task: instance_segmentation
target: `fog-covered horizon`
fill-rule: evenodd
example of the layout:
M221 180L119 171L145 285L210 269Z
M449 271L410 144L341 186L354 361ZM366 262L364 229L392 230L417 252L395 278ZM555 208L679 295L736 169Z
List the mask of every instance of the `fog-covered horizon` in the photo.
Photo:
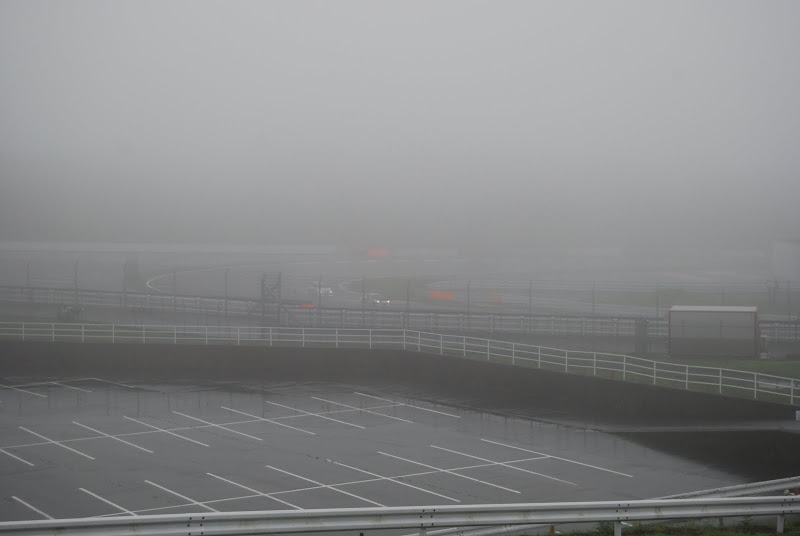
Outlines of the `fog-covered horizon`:
M369 2L365 1L191 2L13 2L0 3L0 241L290 243L477 249L720 247L765 248L773 238L800 235L800 100L800 3L790 2Z

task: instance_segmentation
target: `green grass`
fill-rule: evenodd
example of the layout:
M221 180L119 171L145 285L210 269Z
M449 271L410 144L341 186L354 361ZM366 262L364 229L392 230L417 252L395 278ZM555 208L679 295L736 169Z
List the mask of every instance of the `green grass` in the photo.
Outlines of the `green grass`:
M654 356L650 355L645 358L661 362L697 366L739 370L779 376L800 378L800 360L772 359L753 359L722 357L672 357L662 354Z

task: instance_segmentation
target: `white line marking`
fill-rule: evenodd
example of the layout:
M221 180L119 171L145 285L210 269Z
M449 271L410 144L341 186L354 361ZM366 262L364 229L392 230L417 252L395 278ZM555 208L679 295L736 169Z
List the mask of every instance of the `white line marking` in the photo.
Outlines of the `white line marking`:
M22 504L37 513L41 515L47 519L55 519L49 515L28 503L16 496L12 496L11 498Z
M265 403L288 409L299 412L305 415L309 416L313 416L328 420L342 424L362 429L365 429L365 427L360 425L355 424L325 416L325 415L313 413L302 410L288 406L269 401L263 401Z
M350 496L379 507L385 507L385 505L346 491L337 488L330 485L326 485L311 479L286 471L270 465L266 465L267 468L286 474L325 488Z
M535 454L546 456L563 461L580 465L595 469L612 473L631 478L633 478L633 475L628 474L604 468L572 460L527 449L490 440L486 439L481 439L482 441L494 444Z
M116 508L122 512L132 516L137 516L137 514L98 495L84 488L79 488L79 490L115 508Z
M571 485L577 485L575 483L561 479L555 477L510 465L504 462L495 462L491 460L476 456L434 445L429 445L433 448L479 460L481 461L494 463L511 469L535 475ZM547 458L547 456L538 458L540 459Z
M47 395L42 394L12 386L4 385L0 384L0 388L5 388L14 390L22 392L43 398L47 398Z
M58 382L51 382L52 384L67 388L84 392L89 393L93 392L90 390L85 389L72 386L68 385Z
M82 424L75 421L71 421L76 425L77 425L101 435L115 440L133 447L146 452L153 454L153 451L142 447L119 438L109 434L103 432Z
M407 423L414 424L414 422L409 420L389 415L384 414L374 411L367 409L360 408L337 402L332 401L317 397L313 396L310 398L320 401L344 407L352 409L357 411L361 411L380 416L392 419L401 421Z
M460 500L422 488L396 479L397 477L387 477L383 476L339 462L332 460L325 460L338 465L375 477L379 480L386 480L411 488L449 500L455 502L461 502Z
M47 385L52 384L57 382L49 381L44 381L40 382L36 382L16 385L14 386L20 388L25 387L29 387ZM70 383L74 382L90 380L92 378L77 378L73 379L67 380L62 380L62 383Z
M93 378L95 377L87 379L106 383L133 389L142 389L142 388L125 384L111 381L99 378Z
M176 414L205 424L212 427L219 428L226 431L246 437L259 441L262 441L262 438L257 437L244 433L228 428L222 425L215 424L198 418L187 415L183 413L176 411L172 412Z
M397 456L379 451L379 454L414 464L431 469L434 469L440 471L462 478L484 484L493 487L514 493L519 494L522 492L498 485L458 473L453 470L442 469L437 467Z
M9 452L1 448L0 447L0 452L9 456L30 466L34 466L34 464L28 461Z
M73 452L87 458L91 460L95 460L96 459L89 455L65 445L64 445L57 441L48 438L42 435L32 431L24 427L19 426L19 428L51 443Z
M212 473L205 473L208 475L228 483L239 487L246 490L271 499L283 504L302 511L302 508L298 506L288 502L272 496L271 494L265 493L248 487L228 479L219 476Z
M144 480L144 482L163 490L174 495L183 499L191 503L202 507L214 512L218 512L219 511L203 503L194 500L162 486L153 482L148 480Z
M154 429L160 432L163 432L168 434L200 445L205 447L209 447L209 445L193 439L180 435L168 430L163 429L136 419L123 415L123 418L136 422L143 425Z
M268 422L284 427L305 433L311 435L317 435L313 432L309 431L298 428L279 422L275 420L265 418L254 415L230 408L223 406L219 406L223 409L236 413L251 417L260 421L264 421Z
M419 410L426 411L443 415L448 416L454 418L461 418L461 416L455 415L441 411L431 409L423 407L413 405L405 403L402 403L379 397L359 392L354 392L354 394L361 396L372 398L379 400L390 402L397 405L404 406Z

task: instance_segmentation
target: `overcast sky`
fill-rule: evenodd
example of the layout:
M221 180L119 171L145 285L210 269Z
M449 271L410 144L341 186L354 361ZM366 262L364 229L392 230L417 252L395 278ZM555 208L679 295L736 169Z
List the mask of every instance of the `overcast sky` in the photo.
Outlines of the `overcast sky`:
M800 235L800 2L792 1L551 1L153 1L2 0L0 14L0 240L145 241L457 246L489 244L528 247L544 245L623 247L640 244L766 245L773 236Z

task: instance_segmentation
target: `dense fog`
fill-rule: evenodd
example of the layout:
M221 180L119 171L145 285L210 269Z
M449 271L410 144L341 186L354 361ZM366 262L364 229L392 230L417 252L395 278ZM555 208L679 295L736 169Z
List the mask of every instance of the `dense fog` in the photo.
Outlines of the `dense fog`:
M0 240L276 243L523 249L542 247L660 248L678 245L765 248L774 237L796 235L800 227L800 98L800 3L720 1L687 2L367 1L138 1L134 2L5 0L0 9Z

